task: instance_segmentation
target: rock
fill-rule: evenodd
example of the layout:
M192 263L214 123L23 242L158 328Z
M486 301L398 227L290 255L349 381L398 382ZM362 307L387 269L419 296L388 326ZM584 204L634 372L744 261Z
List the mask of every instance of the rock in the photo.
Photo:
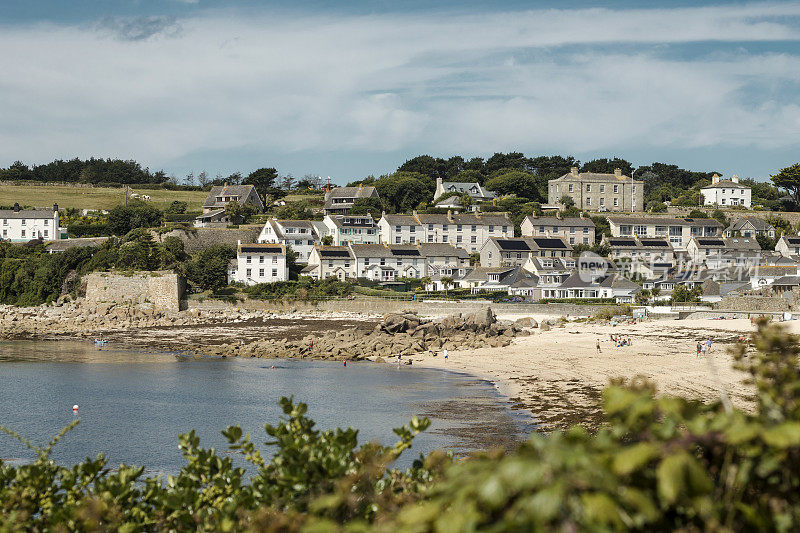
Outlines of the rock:
M548 331L552 328L550 328L550 324L547 321L543 321L540 326L540 329L543 331Z

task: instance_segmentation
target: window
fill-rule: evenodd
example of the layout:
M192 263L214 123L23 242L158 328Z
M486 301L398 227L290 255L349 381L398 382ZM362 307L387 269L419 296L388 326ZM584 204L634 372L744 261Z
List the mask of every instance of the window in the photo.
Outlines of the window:
M26 220L24 219L21 220L21 225L24 226L26 225Z
M455 238L457 239L456 241L457 243L461 243L462 241L462 237L463 236L459 235Z
M573 184L569 184L568 186L568 190L569 192L573 192Z
M470 239L471 244L476 244L477 242L477 237L473 235Z
M655 234L658 235L666 235L667 231L667 227L665 226L655 226Z
M370 265L370 258L368 257L367 256L364 260L365 267Z
M647 233L647 226L643 225L638 225L634 226L634 235L639 236L645 236Z
M507 226L502 226L501 232L502 231L503 233L507 233L507 228L508 230Z
M632 226L628 225L621 225L620 228L620 235L631 235L632 231Z
M591 190L591 184L586 184L586 192L590 192Z
M428 237L428 242L434 242L434 236L429 234Z
M45 229L44 232L44 237L48 237L48 229Z
M471 227L471 231L474 232L478 231L477 230L477 226L476 225L472 225Z
M394 227L396 232L401 232L402 230L402 226L398 225Z
M247 257L246 255L246 262L247 264L251 264L252 258L252 257L248 255Z
M409 227L409 231L412 233L415 233L416 226L412 225Z
M591 205L591 199L592 198L588 197L586 199L586 206Z
M444 231L448 231L448 225L444 224L446 225L443 225L442 230Z
M400 236L396 236L395 241L396 244L400 244L401 242L401 238Z
M616 185L616 183L613 187L613 191L615 194L618 193L619 185Z
M262 268L263 269L259 269L259 275L260 277L264 277L265 273L265 270Z
M589 241L588 237L584 237L583 239L583 243L588 245Z
M545 233L545 226L540 226L539 228L539 232L541 233Z
M278 262L278 256L272 256L272 263L275 264Z
M8 219L3 219L3 226L7 226L8 224Z
M569 229L570 234L574 234L575 232L575 227L570 227L570 231Z
M448 243L448 235L443 235L442 238L442 242L446 243L447 241Z
M7 237L7 231L5 228L3 231L3 237Z
M409 242L411 243L409 244L415 244L416 240L415 236L410 236Z
M493 225L489 225L488 230L489 232L493 232L494 231L494 227Z
M431 224L428 224L428 231L433 231L434 227L433 226L435 225Z
M614 198L613 201L613 205L614 207L618 207L619 203L619 199L618 198Z
M605 187L602 183L600 186L600 192L603 193L605 192Z
M265 257L266 256L260 255L259 258L259 263L262 264L264 263Z
M381 266L385 266L386 260L386 259L382 257L381 259L380 257L380 264Z
M583 227L583 234L586 235L589 233L589 227Z
M601 197L599 200L599 205L603 206L604 204L604 197Z
M462 231L462 225L460 224L458 224L456 228L457 231L460 232Z
M249 277L251 276L251 269L247 268L249 269L246 269L246 276Z
M333 260L329 260L328 263L328 267L331 268L335 265L334 264Z
M273 277L277 277L278 272L277 269L272 269L272 275Z
M575 244L575 239L574 237L570 237L569 239L569 243L570 245Z

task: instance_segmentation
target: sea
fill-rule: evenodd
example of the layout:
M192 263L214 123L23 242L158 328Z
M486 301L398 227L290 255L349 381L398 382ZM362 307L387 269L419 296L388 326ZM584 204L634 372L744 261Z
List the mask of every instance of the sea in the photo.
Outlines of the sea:
M237 423L270 456L264 424L277 424L283 414L278 402L282 395L309 405L308 416L315 420L317 430L351 426L359 430L359 442L376 441L389 446L398 440L392 430L408 422L414 415L431 417L432 427L414 440L413 446L395 465L404 468L420 455L441 448L460 455L495 446L511 449L524 441L534 428L525 412L514 410L489 382L461 373L368 362L337 362L285 359L253 359L194 357L94 345L91 340L0 341L0 424L42 445L77 418L80 424L53 447L52 458L66 466L103 452L111 465L144 465L148 474L175 474L186 463L178 447L178 435L195 429L203 445L227 454L227 443L220 431ZM32 460L34 453L10 436L0 433L0 459L15 465Z

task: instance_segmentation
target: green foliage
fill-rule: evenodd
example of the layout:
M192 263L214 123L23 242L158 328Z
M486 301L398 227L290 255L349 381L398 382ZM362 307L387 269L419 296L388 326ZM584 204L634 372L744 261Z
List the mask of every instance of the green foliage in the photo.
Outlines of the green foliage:
M240 289L251 298L258 299L279 299L290 298L300 300L307 300L324 299L334 297L345 297L353 293L353 284L332 278L316 281L308 277L300 277L298 281L274 282L244 286Z
M175 200L166 208L165 213L176 214L182 214L186 213L187 207L187 203L183 201Z
M103 221L90 221L78 220L68 224L68 234L70 238L97 237L111 235L111 230L108 223Z
M608 257L612 251L610 246L608 244L600 242L595 243L590 245L581 243L573 245L573 255L578 256L584 252L592 252L603 257Z
M796 163L788 167L782 169L776 174L771 176L771 180L775 186L787 190L796 205L800 204L800 163Z
M412 172L397 172L388 176L383 176L373 183L376 188L386 212L393 213L409 212L414 209L421 203L431 200L435 191L435 180L425 175ZM378 216L374 212L372 216Z
M575 202L572 197L568 196L569 195L565 195L560 198L559 202L567 209L574 207L575 203Z
M283 197L286 193L278 185L279 179L278 171L274 168L259 168L248 175L242 182L243 185L253 185L262 199L266 199L268 196L274 199Z
M359 198L354 201L351 211L352 214L363 215L370 214L377 219L383 210L383 204L381 198Z
M715 209L711 214L711 218L717 220L724 227L728 227L729 223L728 219L725 213L719 209Z
M704 211L698 209L694 209L689 213L688 217L691 218L700 218L705 219L710 218L708 214Z
M333 236L329 235L324 235L326 236L323 236L321 241L322 245L324 245L328 246L333 245Z
M74 182L97 184L105 183L110 184L139 184L146 183L159 184L167 181L167 176L161 171L152 173L147 169L142 169L141 165L134 161L125 161L117 159L102 159L92 158L85 160L76 158L68 161L56 160L50 163L29 167L20 161L16 161L6 169L0 168L0 181L9 180L25 180L45 182Z
M590 161L582 165L581 172L600 173L614 173L615 169L620 169L625 176L630 176L634 169L632 164L625 160L616 157L612 159L603 158Z
M321 219L321 215L315 214L310 208L308 201L298 201L296 202L290 202L285 206L280 207L274 212L277 219L284 220L316 220Z
M671 303L682 303L699 302L703 292L702 287L698 286L691 289L684 285L676 285L672 292Z
M163 219L163 213L155 207L147 203L135 201L126 206L123 205L117 206L110 210L108 216L108 227L112 234L117 235L124 235L128 233L133 229L142 228L156 227L160 225Z
M543 201L546 197L539 188L537 181L532 174L523 171L515 170L511 170L499 174L493 177L486 182L486 188L490 190L494 191L500 195L513 195L533 201Z
M668 208L666 204L662 202L658 201L652 201L647 203L647 210L653 213L659 213L666 212Z
M183 265L183 273L187 280L204 290L210 290L215 293L228 285L227 277L229 261L236 257L236 251L233 247L225 245L213 245L196 254L191 260Z
M759 245L762 250L774 250L776 244L780 237L776 233L776 236L772 238L765 234L758 234L755 238Z

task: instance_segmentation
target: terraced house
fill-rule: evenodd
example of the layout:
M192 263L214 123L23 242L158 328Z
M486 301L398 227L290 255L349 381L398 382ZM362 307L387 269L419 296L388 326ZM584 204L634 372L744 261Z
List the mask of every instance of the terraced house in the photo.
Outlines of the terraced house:
M480 250L480 265L486 267L511 266L520 266L525 264L529 256L537 257L566 258L572 255L572 247L561 238L531 237L522 237L509 239L495 238L490 238Z
M692 237L687 247L687 252L691 260L697 264L703 264L709 269L715 269L735 267L749 267L757 265L761 262L762 255L760 246L754 238L742 237L718 238Z
M405 244L434 243L447 244L475 253L479 252L485 242L491 237L514 237L514 226L506 214L467 213L459 214L419 214L414 211L412 215L391 215L384 214L378 224L381 242L388 244Z
M343 280L356 277L354 267L355 259L349 246L316 246L309 257L308 266L302 270L302 274L317 280L325 279L331 277Z
M782 235L776 244L775 251L779 253L784 257L791 258L795 260L800 259L800 236L788 235Z
M325 193L324 214L349 214L356 200L360 199L379 198L377 191L374 186L364 186L360 185L356 187L338 187L332 189Z
M257 240L260 243L279 243L291 248L297 255L297 262L307 263L314 246L321 244L322 237L328 232L324 223L320 221L300 220L279 220L274 218L267 221Z
M228 274L229 282L238 282L250 285L260 283L269 283L288 280L289 276L288 267L286 260L286 248L283 244L267 243L243 244L239 243L237 247L237 258L231 261Z
M680 251L685 251L692 237L722 237L723 225L714 219L657 217L616 216L607 217L612 237L667 238L674 249Z
M521 232L522 236L553 237L558 237L562 238L571 245L580 244L585 244L592 245L595 241L595 225L590 218L582 216L561 218L559 217L541 217L534 215L529 215L521 222Z
M337 215L326 215L323 221L327 234L332 237L334 245L345 246L350 243L357 244L378 244L380 240L379 238L377 225L371 215Z
M579 173L577 167L573 167L569 173L548 182L548 204L553 205L558 204L564 196L569 197L579 209L602 211L621 211L634 212L643 210L643 201L644 183L622 174L621 169L615 169L614 174L604 173Z

